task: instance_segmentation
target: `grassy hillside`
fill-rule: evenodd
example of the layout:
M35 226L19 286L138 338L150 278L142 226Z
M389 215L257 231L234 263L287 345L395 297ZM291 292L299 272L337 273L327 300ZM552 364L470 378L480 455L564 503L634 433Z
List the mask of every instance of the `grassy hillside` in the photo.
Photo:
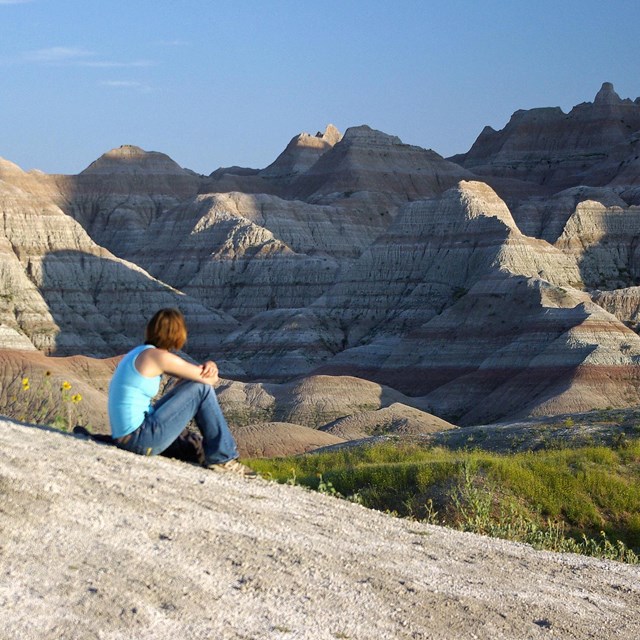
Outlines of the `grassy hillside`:
M359 502L370 508L483 534L526 542L548 550L571 551L636 563L640 552L640 437L621 441L615 446L596 446L507 454L475 450L454 451L449 449L408 444L385 443L289 458L251 460L249 464L263 475L284 482L296 483Z

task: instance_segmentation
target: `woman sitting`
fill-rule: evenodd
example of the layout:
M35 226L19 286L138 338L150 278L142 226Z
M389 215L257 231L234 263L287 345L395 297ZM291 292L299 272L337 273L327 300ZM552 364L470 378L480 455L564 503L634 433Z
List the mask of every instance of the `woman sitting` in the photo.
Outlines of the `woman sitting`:
M193 417L203 437L204 465L212 470L238 473L247 477L255 477L255 472L237 461L238 454L236 444L219 406L213 386L218 380L218 368L214 362L208 361L201 365L192 364L171 351L181 349L187 340L187 330L183 314L178 309L161 309L150 320L145 331L145 344L136 347L124 356L116 368L109 386L108 407L112 437L120 448L143 455L156 455L166 450L181 434ZM152 399L158 393L162 373L180 378L175 387L152 405Z

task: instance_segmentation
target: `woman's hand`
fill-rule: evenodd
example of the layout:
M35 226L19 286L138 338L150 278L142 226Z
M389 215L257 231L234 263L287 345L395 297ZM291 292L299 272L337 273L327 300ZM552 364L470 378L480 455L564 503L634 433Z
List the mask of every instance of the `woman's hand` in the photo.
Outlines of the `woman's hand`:
M201 375L208 383L213 384L219 380L219 373L218 368L215 362L211 361L207 361L201 365L200 364Z

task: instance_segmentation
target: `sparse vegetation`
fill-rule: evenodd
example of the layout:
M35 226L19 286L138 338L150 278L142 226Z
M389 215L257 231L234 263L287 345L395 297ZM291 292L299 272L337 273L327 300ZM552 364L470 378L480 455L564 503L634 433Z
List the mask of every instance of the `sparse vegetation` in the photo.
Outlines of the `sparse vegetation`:
M274 420L274 407L272 406L266 408L252 407L241 405L236 406L225 407L225 416L230 425L237 427L245 426L253 423L268 422Z
M66 431L72 429L78 416L77 406L84 400L81 394L73 391L72 385L66 380L59 382L54 380L51 371L46 371L43 375L36 379L23 375L11 385L11 393L8 404L2 409L7 416L17 419L50 426Z
M251 466L264 475L279 481L301 484L330 495L355 500L368 507L415 519L531 544L537 548L585 554L633 563L639 562L640 544L640 438L623 440L619 445L571 449L565 448L513 454L500 454L477 450L452 451L444 448L394 443L386 443L289 458L252 460Z

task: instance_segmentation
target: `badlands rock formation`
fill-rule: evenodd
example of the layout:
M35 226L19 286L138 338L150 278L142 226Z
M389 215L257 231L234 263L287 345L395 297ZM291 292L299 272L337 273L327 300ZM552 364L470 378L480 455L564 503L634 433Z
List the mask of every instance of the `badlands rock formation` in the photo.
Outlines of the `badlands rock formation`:
M145 151L139 147L131 145L123 145L104 154L97 160L92 163L80 175L109 175L120 174L141 176L176 175L190 175L188 171L182 168L166 154Z
M393 389L362 379L346 376L337 377L317 375L281 384L255 382L245 383L234 381L223 382L218 389L218 398L231 424L239 425L267 421L289 422L316 428L346 416L374 411L398 403L417 407L421 407L421 400L407 397ZM425 422L434 418L415 411L414 417L420 413Z
M320 427L322 431L347 440L358 440L374 436L391 434L406 435L423 435L436 432L443 432L455 428L451 424L437 417L400 403L394 403L386 407L373 411L366 411L338 419L327 425Z
M582 277L570 255L542 242L521 235L504 205L485 184L464 184L439 199L407 205L389 230L361 257L349 274L352 280L338 283L321 302L332 309L348 309L347 324L351 332L348 348L329 361L322 370L328 373L348 372L393 386L408 393L426 395L427 407L438 415L462 423L499 418L490 407L507 408L504 403L514 401L508 412L533 411L531 406L556 393L576 372L576 367L592 352L602 354L602 342L614 349L598 371L596 355L589 358L591 382L588 391L582 386L582 410L603 405L602 381L614 377L625 393L637 399L635 367L638 361L640 342L635 334L591 303L589 296L570 287L580 285ZM602 330L602 340L595 338L595 326ZM366 300L377 301L371 308Z
M295 197L318 203L340 203L349 207L349 199L354 198L357 205L362 199L375 211L375 204L380 212L408 201L431 196L442 192L462 179L473 176L456 165L447 161L433 151L405 144L397 136L392 136L364 126L349 128L339 142L291 185L291 192Z
M414 326L435 316L457 299L475 283L494 270L503 269L513 273L532 277L541 275L554 283L578 282L581 278L574 262L548 244L522 235L516 226L508 208L492 189L482 182L462 182L441 196L406 205L399 213L393 225L369 247L357 262L315 306L345 311L352 332L356 334L384 319L386 325L390 313L396 324Z
M343 444L347 439L334 434L296 424L281 422L269 422L265 423L254 423L234 428L233 432L235 437L241 457L255 458L266 457L276 457L302 454L322 447Z
M640 287L629 287L629 288L607 291L599 291L597 290L592 293L592 299L599 305L610 313L614 315L626 325L633 329L637 333L640 328Z
M637 162L637 138L633 135L640 130L640 100L621 99L615 92L612 84L605 82L592 103L587 102L576 106L566 115L560 108L538 108L514 113L509 123L499 132L487 126L468 152L451 159L491 182L492 177L516 179L544 186L547 193L582 184L598 186L615 181L618 172L627 173L631 162ZM613 174L605 168L613 169L609 160L611 154L624 158ZM634 181L625 184L637 184L638 174L627 176Z
M624 394L629 404L638 403L638 368L640 345L637 335L589 300L588 296L567 288L555 287L538 279L504 277L480 281L460 300L432 320L394 340L383 335L374 339L367 345L343 351L322 369L329 374L344 371L395 386L408 392L423 395L424 409L458 424L471 424L497 420L501 417L534 414L539 411L561 412L560 407L549 404L555 397L563 397L567 411L610 406L606 401L615 386L617 402ZM565 397L577 382L579 374L581 387Z
M579 203L565 225L562 233L555 244L566 255L573 255L579 265L582 280L589 288L610 289L622 288L640 282L640 249L637 244L640 233L640 206L627 206L623 203L606 206L598 201L586 200Z
M250 362L261 375L301 375L310 364L318 364L348 347L362 347L357 353L359 371L378 367L387 356L381 349L392 350L401 335L436 316L461 297L478 281L501 269L531 277L546 277L552 282L578 284L581 278L575 262L545 242L523 236L517 228L506 205L484 183L464 183L440 197L407 205L397 214L395 222L355 262L339 270L335 283L307 309L281 310L260 314L229 336L224 345L225 354L231 355L231 348L242 363ZM368 352L366 346L373 340L379 346Z
M4 335L18 334L19 338L11 348L28 348L30 343L41 351L61 355L76 353L99 356L121 353L139 340L150 310L169 305L183 308L194 328L193 347L200 353L210 352L220 341L220 336L234 328L236 321L223 313L214 311L152 277L137 265L119 259L91 239L83 227L58 206L61 196L55 182L48 177L14 170L0 174L0 213L4 222L0 233L0 254L2 258L0 273L0 325L6 328Z
M77 176L53 176L58 193L56 201L59 206L81 224L94 241L124 259L135 258L135 252L146 244L145 235L150 225L166 211L199 192L204 178L181 168L166 155L155 152L147 152L137 147L128 145L107 152Z
M372 221L352 211L342 211L336 207L311 205L298 201L287 201L274 196L234 193L208 194L195 197L168 211L123 247L126 251L126 257L142 265L152 274L175 287L198 298L210 307L225 310L237 317L247 319L260 312L275 308L305 308L333 284L337 271L356 257L384 230L388 219L378 216ZM175 258L171 261L165 260L168 246Z
M637 182L640 101L622 100L606 82L593 103L578 104L568 115L551 108L517 112L501 132L485 130L468 153L449 160L366 126L348 128L343 137L333 126L314 136L301 134L265 169L222 168L205 177L188 171L163 154L127 145L106 153L78 176L49 176L36 172L27 174L8 161L0 162L0 209L4 223L0 236L0 347L55 353L114 356L138 340L145 320L158 306L179 306L187 313L190 329L189 352L197 358L216 358L227 377L288 385L287 394L312 373L358 377L399 391L397 402L461 424L546 412L636 403L639 338L630 328L637 326L636 289L640 282L636 240L639 233L640 187ZM350 414L325 415L317 421L286 414L253 416L259 422L289 422L313 428ZM375 413L384 406L354 408L347 400L348 412Z
M322 155L340 141L342 136L335 126L329 124L323 133L319 132L314 136L306 133L299 134L292 139L285 149L271 165L259 172L259 176L281 183L287 183L297 176L306 172L319 160Z
M579 203L584 209L585 203L590 202L607 207L621 207L625 208L631 203L623 199L619 193L610 188L579 186L561 191L548 198L528 200L513 210L513 217L520 230L526 235L543 239L553 244L561 235L568 220L575 211Z
M473 174L446 160L433 151L402 143L400 138L363 126L348 128L343 137L330 125L321 137L302 134L291 141L286 149L273 164L261 171L234 167L216 170L202 188L214 192L240 191L246 193L265 193L316 204L335 204L346 209L357 209L366 217L384 214L391 216L397 207L409 201L437 194L456 184L458 180L472 178Z

